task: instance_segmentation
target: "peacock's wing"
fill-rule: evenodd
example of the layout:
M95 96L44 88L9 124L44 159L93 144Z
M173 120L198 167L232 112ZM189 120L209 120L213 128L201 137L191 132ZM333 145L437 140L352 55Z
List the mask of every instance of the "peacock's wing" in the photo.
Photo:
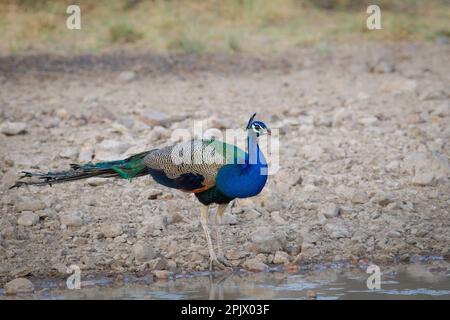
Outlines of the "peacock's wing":
M156 150L144 158L144 162L155 181L165 186L178 189L189 192L201 192L215 186L217 173L220 168L227 164L234 163L240 163L245 160L245 152L233 145L227 144L223 142L214 140L191 140L193 141L183 142Z

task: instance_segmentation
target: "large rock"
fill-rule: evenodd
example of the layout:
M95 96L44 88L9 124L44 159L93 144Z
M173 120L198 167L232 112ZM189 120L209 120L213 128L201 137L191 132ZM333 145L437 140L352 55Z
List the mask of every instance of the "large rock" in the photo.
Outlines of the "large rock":
M32 282L27 279L23 278L18 278L6 283L6 284L4 288L5 292L5 294L10 295L14 295L20 293L30 293L34 292L34 286Z
M4 122L0 127L0 131L4 134L8 136L12 136L20 134L26 133L26 130L27 126L25 123L17 122Z
M273 253L277 251L277 250L281 250L285 248L286 244L286 237L283 233L279 232L275 233L270 229L266 227L260 227L252 233L251 237L251 241L256 252L263 253Z

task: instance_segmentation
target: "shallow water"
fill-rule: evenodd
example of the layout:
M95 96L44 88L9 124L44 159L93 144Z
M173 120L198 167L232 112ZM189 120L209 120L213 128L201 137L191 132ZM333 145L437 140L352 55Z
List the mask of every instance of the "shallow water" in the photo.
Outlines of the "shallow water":
M37 292L31 295L23 295L15 297L7 297L0 289L0 299L185 299L307 299L307 292L311 290L315 292L318 299L450 299L450 266L448 262L442 260L425 263L417 263L405 265L387 266L381 267L381 289L369 290L366 283L369 276L366 272L366 267L351 267L343 265L318 265L311 269L290 273L281 272L220 274L210 277L207 273L173 277L168 280L153 281L149 276L140 278L130 275L126 275L118 281L116 277L88 277L82 280L81 289L70 290L66 288L64 279L48 279L34 280Z

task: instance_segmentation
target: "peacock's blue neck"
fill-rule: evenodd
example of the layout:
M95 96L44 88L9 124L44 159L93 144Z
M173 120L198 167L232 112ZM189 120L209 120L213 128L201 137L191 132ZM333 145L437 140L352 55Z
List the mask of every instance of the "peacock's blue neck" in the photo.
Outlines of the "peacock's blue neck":
M254 132L249 130L247 138L247 150L245 162L240 164L230 164L226 165L219 170L216 180L216 185L222 193L233 198L244 198L254 196L260 193L264 186L267 180L267 170L268 168L266 160L258 144L258 139Z

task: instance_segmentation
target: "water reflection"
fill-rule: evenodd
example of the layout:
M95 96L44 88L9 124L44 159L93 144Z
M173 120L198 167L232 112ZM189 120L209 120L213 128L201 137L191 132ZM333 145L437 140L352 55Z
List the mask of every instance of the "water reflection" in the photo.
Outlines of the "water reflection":
M138 278L128 274L121 281L117 281L113 278L100 278L90 281L93 285L83 287L79 290L67 290L62 285L62 279L59 283L53 280L37 281L35 286L41 290L31 295L18 297L28 299L215 299L307 299L307 290L313 290L317 295L317 299L450 299L450 268L448 263L444 261L435 261L431 264L425 264L421 263L388 267L382 267L382 278L381 289L375 291L367 289L366 282L368 276L362 268L320 267L301 271L295 274L278 272L262 273L225 273L212 276L206 273L169 279L165 281L153 281L151 277ZM0 299L11 298L3 296L0 290Z

